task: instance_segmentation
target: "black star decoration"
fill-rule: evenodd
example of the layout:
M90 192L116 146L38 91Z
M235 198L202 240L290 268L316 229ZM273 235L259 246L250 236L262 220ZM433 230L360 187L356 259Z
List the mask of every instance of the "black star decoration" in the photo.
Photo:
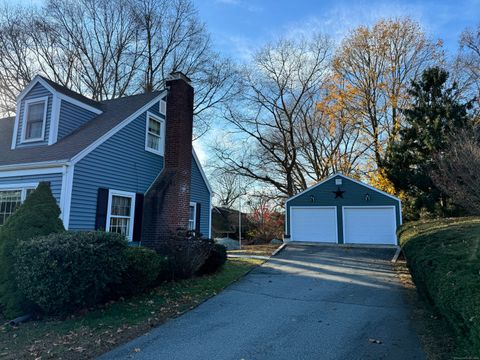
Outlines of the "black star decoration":
M339 198L343 198L343 193L344 195L345 191L339 189L341 188L339 186L336 191L333 191L333 192L335 195L335 199Z

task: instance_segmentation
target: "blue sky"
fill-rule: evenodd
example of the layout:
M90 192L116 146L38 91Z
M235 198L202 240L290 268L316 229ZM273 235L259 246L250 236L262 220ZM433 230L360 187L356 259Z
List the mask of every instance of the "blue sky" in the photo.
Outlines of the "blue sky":
M372 24L380 18L391 17L408 16L420 22L429 36L435 39L440 38L444 40L447 51L451 54L457 50L459 34L467 27L474 27L480 20L480 0L436 1L355 1L327 0L321 1L305 0L196 0L195 3L212 36L215 45L219 50L240 60L247 60L253 50L268 41L283 36L293 36L297 34L307 34L317 30L330 35L334 40L339 40L351 29L363 24Z

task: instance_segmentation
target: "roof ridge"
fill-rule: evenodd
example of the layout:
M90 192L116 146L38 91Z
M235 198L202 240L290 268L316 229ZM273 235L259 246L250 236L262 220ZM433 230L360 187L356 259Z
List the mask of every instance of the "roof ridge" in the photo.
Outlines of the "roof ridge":
M92 99L75 91L64 85L62 85L42 75L38 75L41 79L45 81L57 91L58 91L69 97L78 98L75 100L78 100L84 102L88 105L99 108L99 110L101 106L101 102Z

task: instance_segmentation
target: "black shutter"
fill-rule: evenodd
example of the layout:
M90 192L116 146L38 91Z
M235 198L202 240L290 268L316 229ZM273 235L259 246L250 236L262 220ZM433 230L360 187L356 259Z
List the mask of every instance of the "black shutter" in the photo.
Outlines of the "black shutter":
M133 241L141 242L142 231L143 213L144 195L140 193L136 193L135 206L134 222L133 233Z
M201 203L196 203L196 212L195 227L195 231L197 235L199 235L201 234L200 229L201 209Z
M97 201L96 218L95 223L95 230L106 230L106 225L108 206L108 197L109 193L108 189L102 188L98 188Z

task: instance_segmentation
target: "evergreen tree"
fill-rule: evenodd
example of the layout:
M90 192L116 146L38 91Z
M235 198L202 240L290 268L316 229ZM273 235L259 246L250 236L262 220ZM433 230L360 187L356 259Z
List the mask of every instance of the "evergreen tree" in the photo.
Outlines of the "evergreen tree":
M47 183L40 183L37 188L30 194L22 205L11 215L0 229L0 301L4 315L8 317L14 317L30 310L29 305L19 291L16 283L14 254L16 247L20 241L29 239L37 236L41 236L64 231L63 224L59 217L60 210L55 200Z
M405 117L406 124L399 134L399 138L388 150L386 161L383 165L387 175L394 185L397 191L402 191L407 194L414 217L418 217L419 211L425 209L430 213L436 215L444 215L448 212L446 197L432 182L430 175L436 167L433 155L448 148L454 138L457 131L470 128L473 124L467 111L472 107L470 102L464 103L460 102L459 91L455 82L452 86L447 86L448 72L437 67L426 69L420 79L412 82L409 94L413 100L411 107L403 110Z

